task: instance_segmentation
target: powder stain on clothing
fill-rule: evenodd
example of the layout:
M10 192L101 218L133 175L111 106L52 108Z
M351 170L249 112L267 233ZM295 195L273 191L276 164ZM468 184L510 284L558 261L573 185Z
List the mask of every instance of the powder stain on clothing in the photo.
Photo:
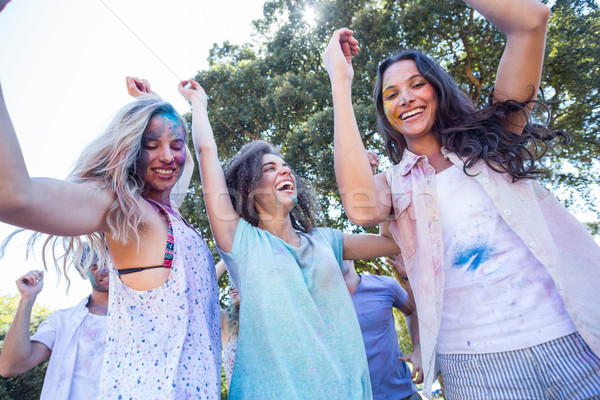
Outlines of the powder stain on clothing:
M452 266L459 269L467 266L467 271L476 271L482 263L489 259L491 253L491 249L485 245L476 245L476 246L465 249L458 252L454 257L453 261Z

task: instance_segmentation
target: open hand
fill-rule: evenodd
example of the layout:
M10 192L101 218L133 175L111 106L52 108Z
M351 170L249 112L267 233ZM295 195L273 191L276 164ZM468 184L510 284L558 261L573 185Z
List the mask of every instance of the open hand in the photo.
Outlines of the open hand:
M33 270L19 278L16 282L17 287L22 297L36 297L41 291L43 287L43 280L44 272L40 270Z

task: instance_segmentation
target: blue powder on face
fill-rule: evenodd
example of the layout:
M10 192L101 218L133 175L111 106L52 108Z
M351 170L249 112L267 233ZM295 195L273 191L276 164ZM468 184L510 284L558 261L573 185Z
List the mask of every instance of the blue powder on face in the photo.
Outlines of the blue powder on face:
M299 204L298 203L298 198L295 196L291 197L291 198L295 205Z

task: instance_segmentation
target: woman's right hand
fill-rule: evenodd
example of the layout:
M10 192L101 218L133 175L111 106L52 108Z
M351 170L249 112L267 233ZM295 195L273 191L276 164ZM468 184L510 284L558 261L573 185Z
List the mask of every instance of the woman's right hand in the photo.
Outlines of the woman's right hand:
M147 95L153 95L159 97L156 93L151 90L148 80L144 79L139 79L141 78L127 76L126 81L128 92L128 94L135 98L138 98Z
M342 28L335 31L322 55L322 59L330 77L332 83L338 79L342 79L351 84L354 73L351 60L353 56L357 54L359 50L358 42L353 36L352 30L346 28Z

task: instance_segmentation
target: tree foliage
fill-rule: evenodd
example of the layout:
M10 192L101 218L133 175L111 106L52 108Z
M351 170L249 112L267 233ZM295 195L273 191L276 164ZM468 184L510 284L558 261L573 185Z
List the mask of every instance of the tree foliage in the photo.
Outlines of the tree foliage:
M354 61L353 104L366 147L383 153L382 141L376 131L376 116L371 97L377 66L382 60L404 48L416 48L427 53L449 71L464 91L480 106L486 104L504 45L503 34L461 1L407 0L401 1L379 0L273 0L265 2L263 18L254 22L255 32L250 43L239 45L228 43L213 46L209 56L209 68L198 72L197 78L209 95L209 114L222 161L226 162L246 141L264 139L280 146L287 162L316 189L321 207L320 224L353 232L364 230L349 223L342 209L333 168L333 117L330 84L320 56L334 30L345 25L353 29L362 49ZM552 149L545 160L554 173L546 181L567 204L583 204L584 209L600 214L593 190L598 190L599 145L599 80L600 50L597 38L600 24L598 5L594 0L557 0L551 2L552 14L549 27L545 67L541 83L552 116L548 121L550 128L567 130L573 137L573 143L565 147ZM211 236L201 195L202 189L197 179L186 202L189 216L207 238ZM358 264L359 269L380 273L390 273L386 264L376 261ZM309 8L314 11L315 21L306 21Z

